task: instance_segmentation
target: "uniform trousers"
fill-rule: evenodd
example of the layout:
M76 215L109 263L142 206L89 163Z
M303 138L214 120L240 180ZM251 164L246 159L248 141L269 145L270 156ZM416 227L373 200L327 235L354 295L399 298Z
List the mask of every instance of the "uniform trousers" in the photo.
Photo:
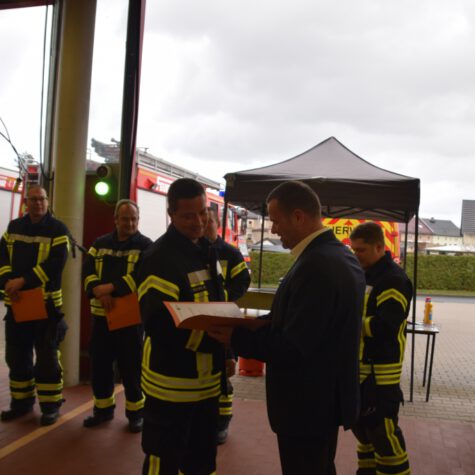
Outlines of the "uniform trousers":
M5 318L5 337L6 347L5 352L6 362L9 368L10 389L11 397L11 409L21 409L33 406L35 399L35 388L41 409L44 413L55 411L63 403L62 394L63 383L62 378L62 369L59 358L59 344L64 338L67 327L59 310L54 310L48 319L17 323L14 319L10 308Z
M146 397L144 413L144 425L142 435L142 448L146 455L143 467L143 475L175 475L179 473L185 475L212 475L216 473L216 456L217 452L216 437L218 414L218 398L212 398L197 402L187 403L174 403Z
M90 344L91 370L91 381L95 401L94 414L108 412L113 413L115 406L115 401L113 396L114 388L114 362L117 361L118 369L122 379L126 400L126 414L129 419L141 414L143 406L143 396L140 383L143 340L143 330L141 325L136 325L111 331L108 330L106 317L94 317L92 333Z
M277 434L280 459L282 468L282 475L336 475L336 471L334 461L336 451L338 435L338 425L323 436L290 436Z

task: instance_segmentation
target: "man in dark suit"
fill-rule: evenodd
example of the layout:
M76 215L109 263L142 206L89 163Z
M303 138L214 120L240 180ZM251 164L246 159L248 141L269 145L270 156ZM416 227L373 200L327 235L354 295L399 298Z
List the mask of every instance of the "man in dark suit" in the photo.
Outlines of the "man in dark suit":
M300 181L282 183L272 191L267 198L268 212L272 225L272 232L280 236L283 246L290 249L295 258L295 262L279 286L269 316L270 324L254 332L244 329L212 328L208 333L222 343L231 345L235 353L246 358L255 358L266 362L266 380L268 415L272 429L277 435L283 475L336 474L334 462L339 426L350 427L356 419L358 410L358 352L365 286L364 274L356 258L321 222L321 207L318 197L310 187Z

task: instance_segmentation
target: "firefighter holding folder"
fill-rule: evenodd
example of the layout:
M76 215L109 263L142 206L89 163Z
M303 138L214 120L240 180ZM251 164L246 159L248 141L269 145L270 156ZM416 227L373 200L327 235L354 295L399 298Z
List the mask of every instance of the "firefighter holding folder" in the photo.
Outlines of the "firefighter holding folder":
M115 208L114 219L116 229L111 233L97 238L89 250L84 265L83 272L85 292L89 298L92 317L92 334L90 344L90 350L94 404L93 414L83 421L84 427L93 427L110 420L114 417L115 402L114 391L114 361L118 365L125 391L128 428L130 432L136 433L142 431L144 398L140 386L141 359L142 355L143 331L139 317L138 302L136 294L135 272L143 251L153 242L138 231L139 209L135 202L127 199L118 202Z
M2 411L1 420L5 422L18 418L32 411L35 400L35 392L38 397L42 414L40 421L41 425L50 425L55 423L59 416L59 409L63 401L62 392L63 386L58 347L64 336L67 328L61 311L62 301L61 279L63 269L67 259L69 240L69 231L63 223L53 217L49 211L46 189L34 184L28 189L26 199L28 213L10 222L0 242L0 288L3 289L7 311L5 320L6 349L5 354L9 372L11 401L9 409ZM36 357L33 361L33 349Z

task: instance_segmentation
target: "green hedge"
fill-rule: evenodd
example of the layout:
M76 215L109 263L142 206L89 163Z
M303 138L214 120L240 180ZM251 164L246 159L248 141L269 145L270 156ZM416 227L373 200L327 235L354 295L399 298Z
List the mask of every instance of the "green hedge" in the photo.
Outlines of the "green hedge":
M417 285L418 289L435 290L475 291L475 256L420 255L418 258L418 270ZM294 260L290 254L264 252L263 259L262 286L274 286L278 285L279 279L285 275ZM259 252L251 252L252 285L258 285ZM413 255L408 255L407 264L407 272L412 281L413 271Z

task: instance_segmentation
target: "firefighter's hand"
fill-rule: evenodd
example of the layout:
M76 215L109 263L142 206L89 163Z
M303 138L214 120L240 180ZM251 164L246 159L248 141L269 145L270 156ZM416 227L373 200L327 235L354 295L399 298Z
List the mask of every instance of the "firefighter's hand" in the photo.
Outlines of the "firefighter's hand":
M25 279L22 277L18 277L20 278L16 278L8 280L5 285L5 291L10 298L10 299L15 301L19 299L19 295L18 292L23 288L25 284Z
M110 296L115 289L113 284L112 283L108 283L106 284L101 284L94 287L92 291L94 295L97 299L101 299L101 297L106 296Z
M233 359L227 359L226 358L225 363L226 376L229 378L235 375L236 371L236 361Z
M113 306L113 297L109 294L108 294L100 297L99 298L99 302L100 300L101 304L106 312L110 312L112 310Z
M208 328L207 332L210 337L218 341L226 346L230 346L232 333L233 333L233 328L229 327L219 326L212 326Z

